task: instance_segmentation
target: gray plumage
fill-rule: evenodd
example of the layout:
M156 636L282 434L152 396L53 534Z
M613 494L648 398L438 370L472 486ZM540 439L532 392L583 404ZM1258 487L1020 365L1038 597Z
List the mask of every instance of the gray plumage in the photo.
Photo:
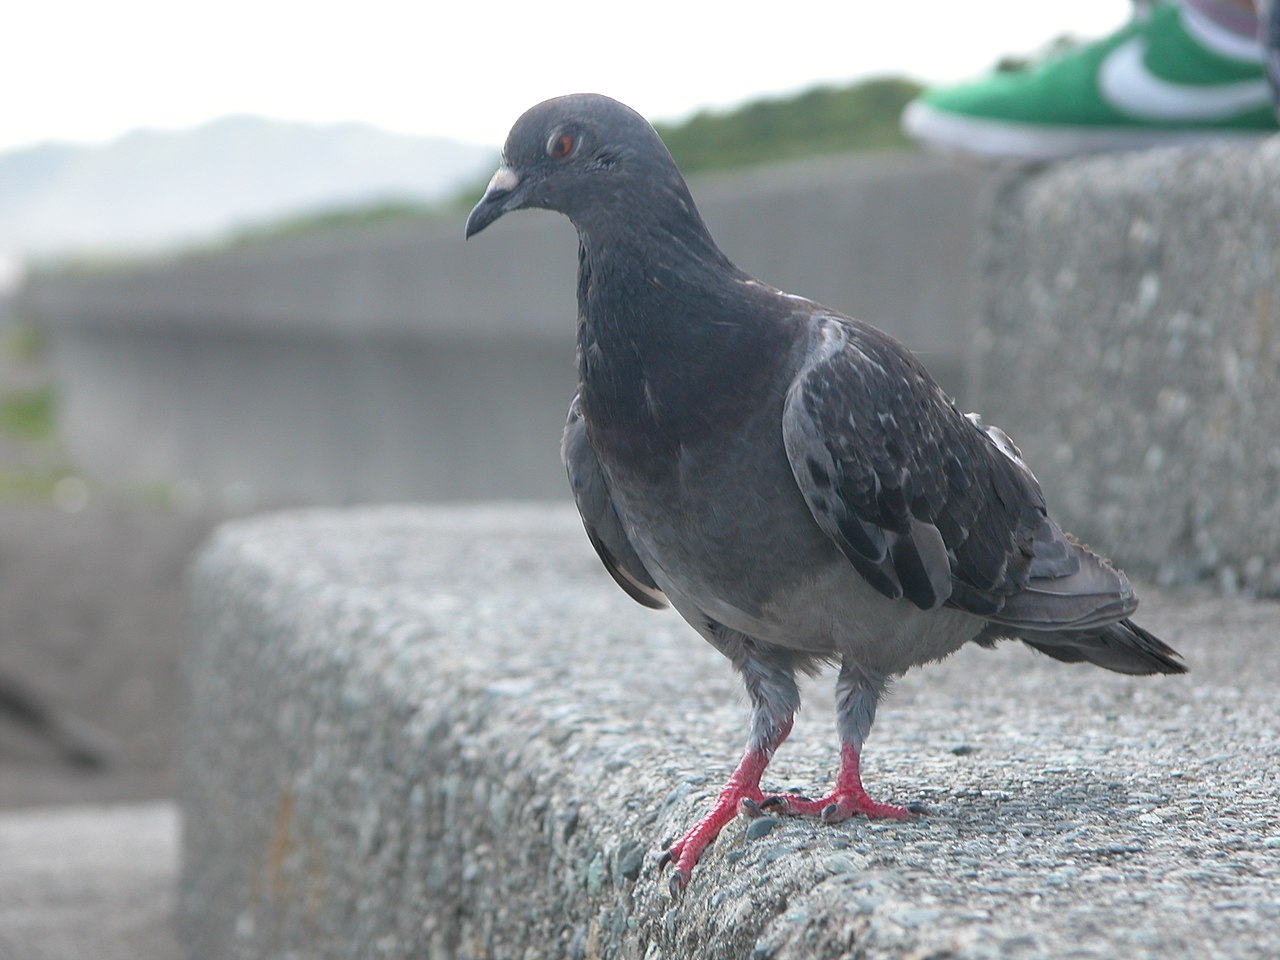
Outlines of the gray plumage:
M829 659L842 664L837 690L838 729L855 762L888 678L971 643L1016 638L1063 662L1085 661L1125 673L1183 672L1175 652L1128 619L1138 603L1125 575L1068 535L1049 517L1040 487L1008 436L959 411L906 348L874 327L756 280L732 264L713 242L672 159L653 129L632 110L603 96L577 95L540 103L517 121L504 148L503 164L467 223L469 237L513 208L543 207L567 214L579 231L578 395L571 405L563 442L565 467L589 538L616 583L641 604L673 607L741 671L755 714L745 766L767 758L787 734L799 697L793 675ZM707 839L696 829L671 849L683 882ZM755 786L731 795L749 802L760 795Z
M576 504L583 519L588 538L607 570L622 589L638 602L653 609L665 609L668 605L665 597L639 559L627 535L610 496L606 479L589 441L579 399L576 395L571 404L562 440L562 459L566 467Z

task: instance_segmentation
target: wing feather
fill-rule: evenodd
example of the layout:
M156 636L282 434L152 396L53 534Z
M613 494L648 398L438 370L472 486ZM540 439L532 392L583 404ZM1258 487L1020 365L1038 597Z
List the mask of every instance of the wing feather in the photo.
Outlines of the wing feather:
M795 478L816 521L867 581L891 599L904 597L924 610L947 604L1013 628L1051 630L1116 621L1137 605L1127 580L1107 563L1075 543L1048 517L1041 488L1009 438L972 415L964 416L903 346L870 326L836 315L816 316L810 356L790 388L784 409L783 436Z
M562 456L576 503L588 537L605 567L618 585L639 604L655 609L668 607L667 598L648 572L629 539L609 492L607 482L587 435L579 398L575 396L570 406L562 441Z

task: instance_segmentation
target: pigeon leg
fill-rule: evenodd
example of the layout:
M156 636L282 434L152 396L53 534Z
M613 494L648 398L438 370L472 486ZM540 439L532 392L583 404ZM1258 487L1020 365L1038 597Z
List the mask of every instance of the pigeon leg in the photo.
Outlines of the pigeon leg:
M736 817L742 804L757 804L764 798L758 783L776 748L791 730L789 722L771 746L749 746L710 809L685 835L664 852L659 864L660 869L671 863L675 865L669 884L672 895L677 896L687 884L693 870L705 849L716 839L723 827Z
M670 863L675 865L668 885L673 898L683 890L703 852L716 838L725 825L735 818L743 804L750 810L764 798L758 783L774 753L791 731L794 713L799 705L799 694L789 653L785 651L764 651L748 638L721 628L712 639L713 643L732 660L741 673L753 706L752 733L745 753L709 810L692 829L665 851L659 863L660 870Z
M875 819L908 819L914 815L904 807L872 801L862 786L860 772L860 755L863 744L873 722L877 703L887 684L887 677L866 671L845 659L837 683L837 725L841 740L841 762L834 789L830 795L818 800L790 795L777 795L766 798L758 805L763 812L774 808L787 815L819 817L828 823L836 823L860 814Z

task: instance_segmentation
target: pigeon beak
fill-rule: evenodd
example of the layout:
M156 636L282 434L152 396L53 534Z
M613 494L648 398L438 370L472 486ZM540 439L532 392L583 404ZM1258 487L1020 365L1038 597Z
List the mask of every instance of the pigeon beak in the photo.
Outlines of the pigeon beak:
M485 194L472 210L467 219L465 229L465 237L469 239L514 207L513 200L518 201L514 195L521 182L520 175L512 168L504 164L498 168L488 185Z

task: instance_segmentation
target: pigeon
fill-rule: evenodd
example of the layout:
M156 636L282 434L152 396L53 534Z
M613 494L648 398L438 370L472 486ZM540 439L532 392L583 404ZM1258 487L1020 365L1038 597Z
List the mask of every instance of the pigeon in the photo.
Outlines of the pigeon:
M1060 662L1085 662L1125 674L1183 673L1179 654L1130 619L1138 600L1125 574L1063 530L1048 514L1040 485L1006 433L959 409L905 346L871 325L756 279L737 267L715 244L672 157L653 127L637 112L604 95L576 94L541 102L520 116L505 142L501 164L465 223L468 239L514 209L543 208L568 216L579 236L577 351L578 390L568 411L561 452L586 533L608 573L627 594L646 607L672 607L739 672L751 703L751 726L745 753L706 815L662 853L673 897L683 890L705 849L738 813L810 816L834 823L856 816L904 820L925 811L873 801L861 785L860 758L880 700L892 678L971 644L1018 640ZM762 792L761 775L788 734L800 702L796 675L838 663L835 694L840 763L833 790L822 799Z

